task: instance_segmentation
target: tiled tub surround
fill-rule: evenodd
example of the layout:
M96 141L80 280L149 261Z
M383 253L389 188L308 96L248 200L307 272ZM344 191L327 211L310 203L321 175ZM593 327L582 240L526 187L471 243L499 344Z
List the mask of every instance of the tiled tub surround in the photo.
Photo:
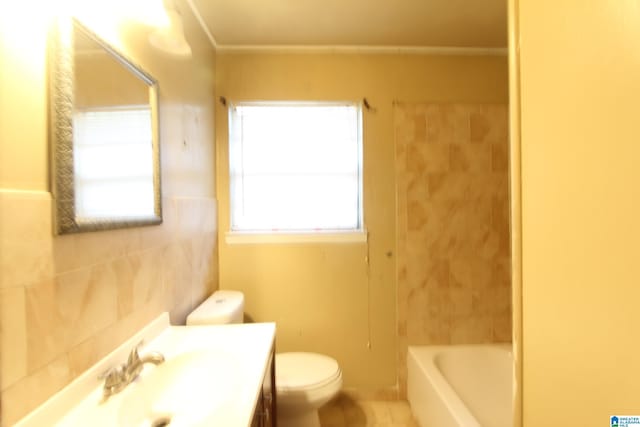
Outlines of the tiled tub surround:
M397 180L398 296L398 359L400 392L406 392L406 357L408 345L465 344L492 342L507 342L511 340L511 306L509 227L508 150L507 105L424 104L396 104L394 114Z
M217 287L216 201L208 198L163 198L164 223L158 226L79 234L54 237L52 233L52 202L50 194L45 192L0 191L0 333L2 420L4 426L10 425L63 387L163 311L169 311L172 323L183 324L186 315Z

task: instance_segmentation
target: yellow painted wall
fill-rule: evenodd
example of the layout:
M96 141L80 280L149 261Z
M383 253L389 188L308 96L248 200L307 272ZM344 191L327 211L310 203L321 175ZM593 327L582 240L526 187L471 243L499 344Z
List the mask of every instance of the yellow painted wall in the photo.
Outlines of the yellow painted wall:
M567 426L608 426L610 414L639 414L640 342L638 338L640 289L640 269L638 243L640 239L640 128L638 122L640 92L640 10L636 0L585 1L579 0L519 1L521 150L522 204L522 264L523 414L525 427Z
M432 102L505 103L507 99L507 59L503 57L459 57L412 55L318 54L256 54L218 53L215 90L229 101L252 100L360 100L365 96L377 111L364 113L364 213L366 226L369 231L369 248L364 244L302 244L226 245L223 232L229 230L229 209L227 123L227 112L223 107L216 110L216 134L219 211L220 288L245 291L247 316L257 321L277 321L277 346L279 351L301 350L322 352L337 358L343 370L346 387L363 391L389 389L396 385L396 347L395 188L393 116L393 102ZM367 252L371 255L369 273L365 261Z
M9 426L63 387L164 311L170 312L172 322L183 323L185 316L217 287L217 229L216 218L213 107L215 53L193 17L184 13L187 36L193 47L193 58L181 60L169 57L151 48L145 40L148 30L108 15L112 4L91 2L99 20L84 22L157 78L160 88L159 100L164 222L157 226L60 236L53 236L52 220L53 202L49 187L46 48L48 26L55 12L46 8L63 3L34 0L15 2L0 0L0 222L0 424Z
M10 5L7 0L0 4L5 11L0 16L0 58L2 58L0 80L0 114L2 126L0 126L0 188L47 190L47 151L44 142L47 136L46 119L45 77L47 32L49 27L50 15L46 13L30 13L29 7L36 7L33 1ZM16 109L24 112L17 114Z

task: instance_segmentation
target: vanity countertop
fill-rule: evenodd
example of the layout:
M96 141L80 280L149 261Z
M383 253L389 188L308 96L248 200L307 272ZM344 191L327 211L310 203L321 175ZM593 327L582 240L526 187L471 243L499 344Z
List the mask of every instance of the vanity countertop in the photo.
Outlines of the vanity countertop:
M246 427L250 426L270 358L275 336L275 323L266 323L205 326L170 326L168 315L164 313L119 347L19 422L16 427L39 427L43 425L74 427L82 425L136 427L148 426L148 422L141 423L135 420L140 418L124 416L122 407L125 402L131 407L144 406L144 400L135 395L137 388L145 383L145 379L153 376L154 365L146 365L139 378L120 392L103 401L102 380L98 380L98 376L109 368L125 361L130 350L141 341L145 342L140 349L141 356L150 351L157 351L164 355L167 364L181 355L214 355L216 360L222 360L219 371L224 373L215 384L198 380L194 388L188 387L188 393L177 394L175 399L189 405L200 402L209 406L196 418L192 417L187 421L176 416L168 425L172 427L187 426L205 426Z

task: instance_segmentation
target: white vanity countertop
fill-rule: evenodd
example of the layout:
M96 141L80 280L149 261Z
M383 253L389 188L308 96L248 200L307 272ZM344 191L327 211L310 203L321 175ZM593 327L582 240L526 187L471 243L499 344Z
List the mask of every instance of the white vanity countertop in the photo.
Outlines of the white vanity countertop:
M177 417L168 425L172 427L188 426L192 427L203 426L246 427L250 426L264 377L267 371L275 335L275 323L242 324L211 326L169 326L168 314L164 313L54 396L18 423L16 427L40 427L44 425L64 427L87 425L96 426L149 427L148 423L133 423L121 414L120 409L125 401L156 367L148 364L137 380L122 391L103 402L102 391L103 381L96 378L110 367L126 361L129 351L142 339L144 343L139 352L142 358L149 351L157 351L163 354L167 363L181 354L212 354L224 361L224 369L228 374L221 377L218 384L201 383L189 391L188 396L181 395L177 400L185 399L188 405L198 401L208 404L211 409L206 416L195 421L183 422Z

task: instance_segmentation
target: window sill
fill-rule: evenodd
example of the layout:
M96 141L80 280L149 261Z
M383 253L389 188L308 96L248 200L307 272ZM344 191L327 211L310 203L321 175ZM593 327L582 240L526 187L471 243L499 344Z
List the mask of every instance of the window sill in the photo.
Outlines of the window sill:
M311 231L307 232L247 232L231 231L225 233L225 242L230 245L239 244L276 244L299 243L366 243L368 234L366 230L358 231L319 231L315 232Z

